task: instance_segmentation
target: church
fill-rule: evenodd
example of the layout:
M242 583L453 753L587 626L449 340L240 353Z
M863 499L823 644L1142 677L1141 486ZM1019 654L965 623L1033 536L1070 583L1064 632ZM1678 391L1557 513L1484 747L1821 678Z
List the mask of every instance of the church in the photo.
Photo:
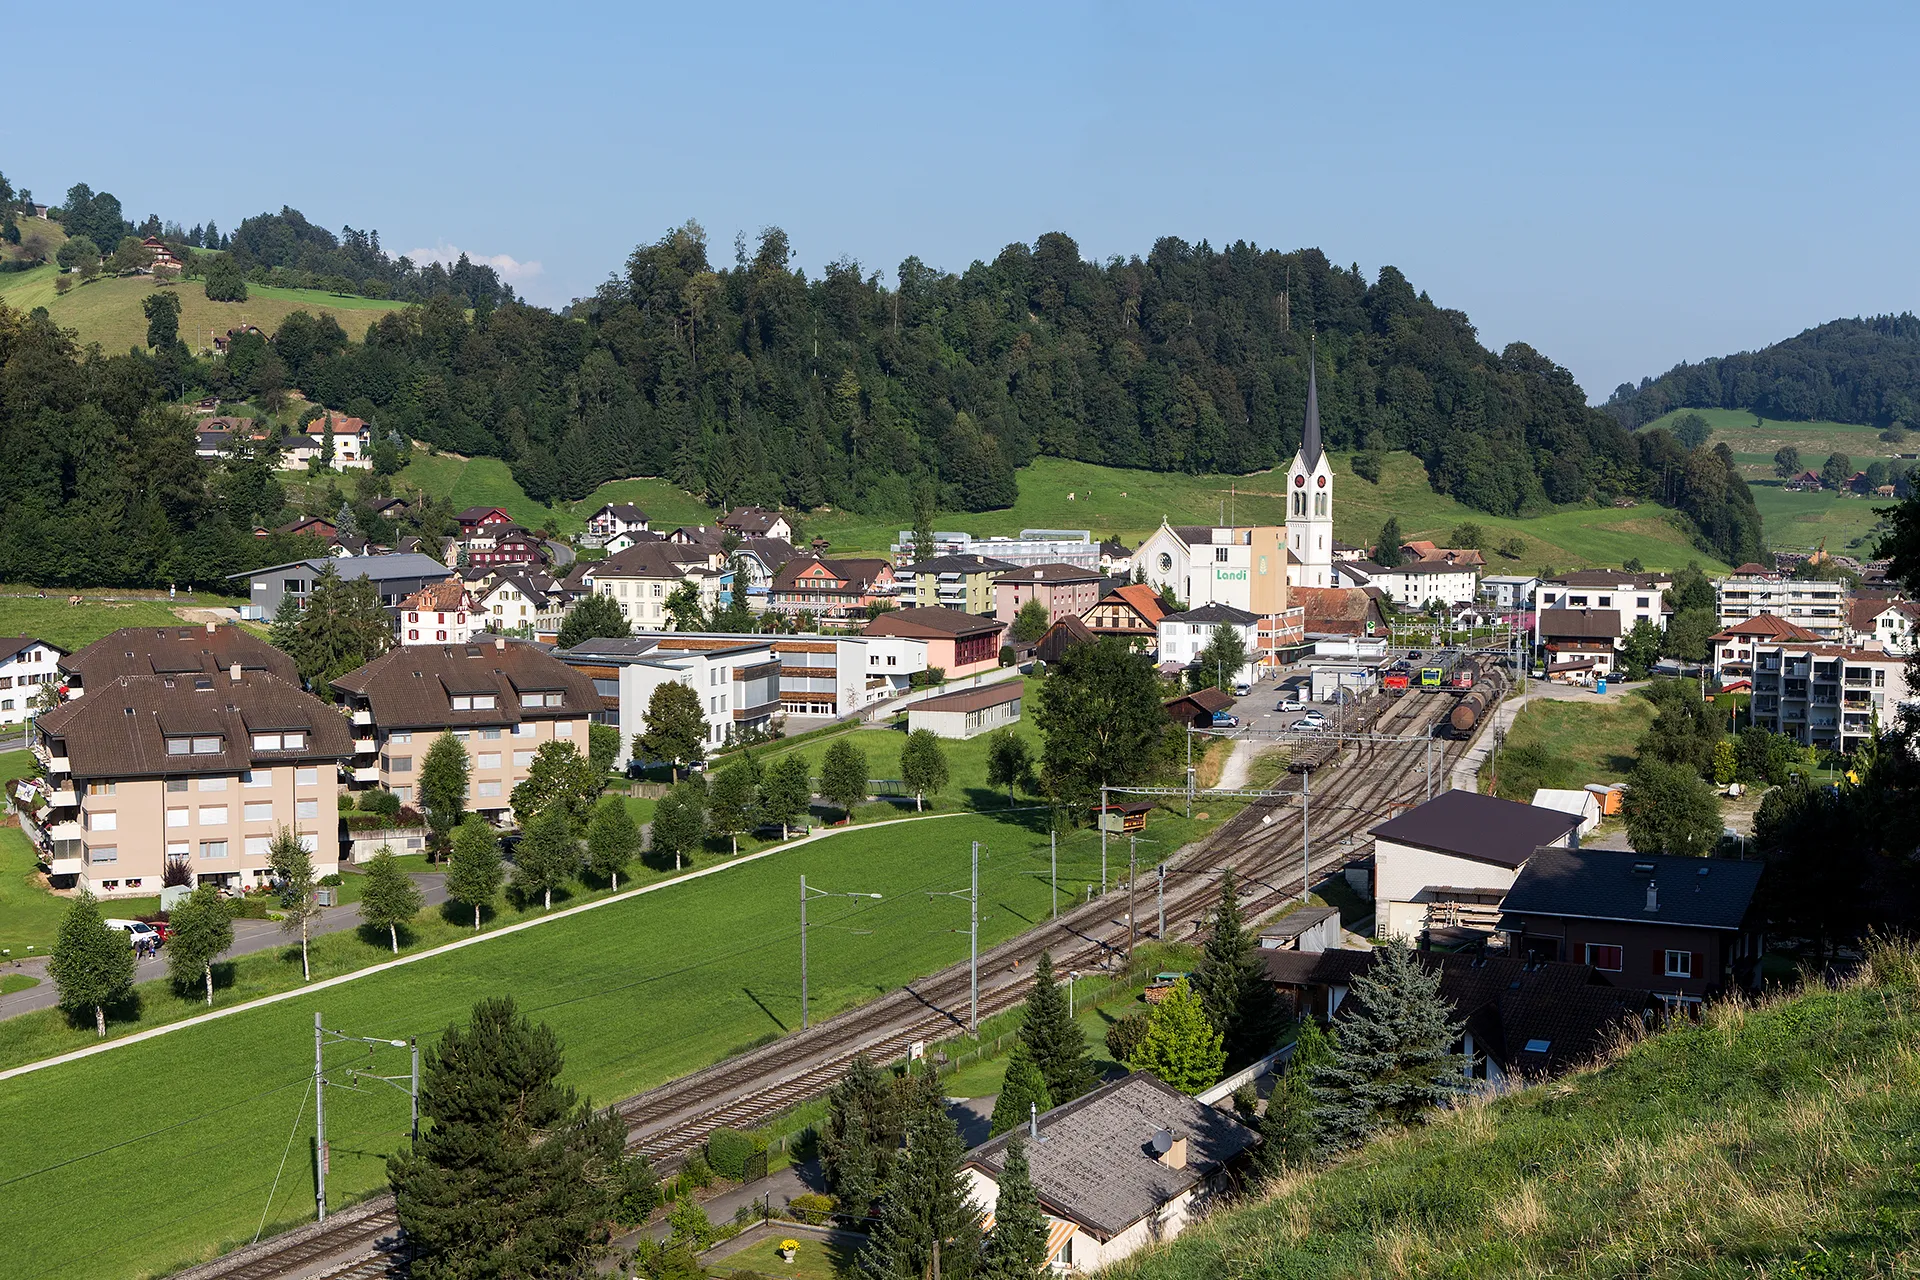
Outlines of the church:
M1334 574L1333 497L1333 471L1323 446L1317 399L1317 357L1310 357L1308 389L1302 443L1290 467L1287 482L1288 507L1285 529L1288 553L1287 582L1288 587L1328 588L1338 585Z

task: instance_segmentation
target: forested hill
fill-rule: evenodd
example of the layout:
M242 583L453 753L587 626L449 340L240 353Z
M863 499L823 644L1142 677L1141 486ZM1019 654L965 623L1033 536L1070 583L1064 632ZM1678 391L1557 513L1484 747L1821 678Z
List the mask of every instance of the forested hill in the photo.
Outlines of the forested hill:
M1920 317L1906 314L1835 320L1763 349L1679 365L1657 378L1644 379L1638 387L1623 383L1610 397L1605 409L1630 430L1677 408L1719 408L1748 410L1764 417L1791 420L1827 420L1884 427L1897 420L1909 426L1920 424Z
M907 518L917 495L938 485L941 505L983 511L1012 501L1015 468L1041 454L1147 469L1246 472L1285 462L1298 444L1311 335L1317 334L1322 425L1333 449L1409 450L1424 460L1435 487L1482 511L1514 515L1582 499L1651 498L1686 512L1707 549L1736 564L1760 552L1760 519L1731 464L1709 451L1690 458L1663 433L1640 440L1588 405L1569 373L1522 343L1490 353L1462 313L1440 308L1389 266L1373 282L1309 249L1283 253L1239 242L1223 250L1163 238L1147 257L1089 264L1069 236L1051 233L952 275L907 258L891 291L852 261L834 263L816 280L793 268L787 236L771 228L752 246L737 238L731 267L714 265L703 231L691 223L632 253L624 272L562 315L513 303L465 312L450 298L380 320L362 347L326 340L279 352L291 383L325 404L376 420L383 430L462 452L504 457L534 498L581 497L607 478L658 473L716 501L837 507Z

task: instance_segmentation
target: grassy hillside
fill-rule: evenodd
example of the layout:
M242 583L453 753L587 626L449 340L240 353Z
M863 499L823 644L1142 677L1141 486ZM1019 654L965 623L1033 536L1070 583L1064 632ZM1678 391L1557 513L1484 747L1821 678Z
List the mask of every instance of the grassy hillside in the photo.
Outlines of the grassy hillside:
M59 268L48 264L30 271L0 276L0 301L21 311L44 305L56 324L76 330L81 344L97 342L108 352L145 345L146 320L140 304L157 286L149 276L102 278L58 296L53 285ZM181 336L195 352L210 349L210 336L249 322L271 332L296 309L332 315L352 339L359 340L382 312L404 308L405 303L371 300L319 291L286 289L251 285L247 302L212 302L198 281L190 281L170 286L182 301Z
M1635 695L1607 703L1537 699L1526 704L1517 715L1496 761L1482 766L1479 777L1482 791L1497 777L1496 795L1528 803L1539 787L1572 788L1625 781L1635 764L1637 747L1658 712L1649 699Z
M77 593L55 588L43 592L27 584L0 585L0 636L34 636L73 651L114 630L130 626L165 626L193 618L181 611L239 605L244 599L180 593L173 602L166 601L165 592L119 591L83 591ZM83 597L79 605L69 605L68 598L75 593Z
M1911 1277L1920 1263L1920 1030L1915 1020L1920 963L1911 948L1881 955L1870 979L1836 991L1818 988L1753 1009L1725 1008L1648 1040L1601 1068L1455 1112L1424 1128L1380 1141L1342 1165L1285 1181L1255 1203L1227 1211L1168 1247L1109 1272L1126 1280L1444 1276L1454 1280L1533 1277L1592 1280L1626 1277Z
M1410 454L1390 454L1378 485L1352 474L1348 457L1337 458L1336 534L1354 544L1371 544L1388 516L1398 516L1405 536L1445 538L1459 523L1480 524L1491 546L1518 534L1526 551L1515 561L1490 555L1492 573L1593 564L1616 564L1636 556L1651 568L1678 567L1694 559L1710 570L1727 567L1694 549L1661 508L1646 504L1632 508L1571 507L1527 520L1487 516L1430 490L1422 464ZM1241 523L1284 523L1283 472L1238 477L1133 471L1042 457L1018 473L1018 497L1011 509L979 513L940 512L935 526L979 534L1017 534L1022 528L1086 528L1099 538L1115 535L1134 546L1166 518L1174 523L1213 523L1223 517ZM462 505L499 505L533 526L551 517L563 532L579 531L586 517L606 501L636 501L663 527L712 519L718 512L658 478L611 481L580 502L551 507L530 499L500 460L417 454L400 479ZM803 537L825 537L838 554L885 553L906 522L822 509L800 517Z

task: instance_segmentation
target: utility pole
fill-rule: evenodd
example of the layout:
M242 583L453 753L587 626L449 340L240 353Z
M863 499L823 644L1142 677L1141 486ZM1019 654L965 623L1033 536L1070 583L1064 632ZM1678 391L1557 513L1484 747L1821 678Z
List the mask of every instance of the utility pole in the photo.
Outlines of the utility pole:
M409 1039L411 1054L411 1084L410 1097L411 1105L410 1128L410 1139L417 1143L420 1135L419 1112L420 1080L420 1052L416 1036Z
M1107 836L1108 814L1108 787L1103 783L1101 789L1101 809L1098 817L1101 833L1101 892L1103 896L1107 889ZM1192 738L1189 734L1189 745Z
M325 1184L328 1160L324 1123L324 1094L325 1080L323 1072L323 1034L321 1014L317 1009L314 1014L316 1127L315 1152L317 1222L324 1222L326 1217L326 1197Z
M1426 798L1430 801L1433 797L1432 757L1433 727L1430 725L1426 735L1425 749L1426 761Z
M1129 968L1133 957L1136 930L1135 923L1135 890L1137 879L1137 872L1135 846L1135 837L1130 834L1129 843L1129 869L1128 892L1128 936L1126 962Z
M978 964L978 894L980 841L972 841L972 862L970 889L961 891L926 891L929 896L949 896L966 898L969 903L969 928L970 1006L968 1028L971 1033L978 1030L979 987Z
M1050 830L1050 879L1052 899L1051 906L1051 918L1058 918L1057 852L1057 831Z
M1163 863L1158 866L1157 912L1157 938L1164 943L1166 935L1164 912L1164 892L1167 870L1166 865Z

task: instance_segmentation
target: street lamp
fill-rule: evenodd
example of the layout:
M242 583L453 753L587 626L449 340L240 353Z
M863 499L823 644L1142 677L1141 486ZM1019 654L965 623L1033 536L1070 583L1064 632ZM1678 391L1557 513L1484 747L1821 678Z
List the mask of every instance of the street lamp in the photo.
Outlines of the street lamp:
M807 904L810 898L842 897L847 898L880 900L883 896L878 893L842 893L826 891L808 887L804 873L800 878L800 956L801 978L802 1030L806 1030L808 1026L807 931Z

